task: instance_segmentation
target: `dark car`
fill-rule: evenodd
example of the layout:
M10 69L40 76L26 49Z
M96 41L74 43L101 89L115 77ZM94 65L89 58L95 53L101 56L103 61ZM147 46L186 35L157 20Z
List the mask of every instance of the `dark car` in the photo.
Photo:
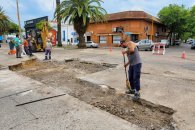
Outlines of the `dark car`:
M195 49L195 40L192 40L191 43L191 49Z
M181 44L181 40L175 40L174 43L174 45L180 45Z

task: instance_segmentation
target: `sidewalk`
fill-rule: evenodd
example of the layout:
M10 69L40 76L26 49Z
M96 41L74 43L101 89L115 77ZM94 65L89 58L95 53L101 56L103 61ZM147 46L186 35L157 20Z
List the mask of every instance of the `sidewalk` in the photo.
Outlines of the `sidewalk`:
M96 108L68 95L64 92L42 84L38 82L28 78L22 76L8 70L0 70L0 102L1 106L0 113L0 126L1 130L6 130L10 129L15 130L39 130L43 129L48 130L63 130L67 129L72 130L85 130L89 129L100 130L106 129L107 130L141 130L141 129L122 119L112 115L106 112ZM60 95L65 93L66 95L25 105L16 107L16 105L34 100L40 99L53 96Z

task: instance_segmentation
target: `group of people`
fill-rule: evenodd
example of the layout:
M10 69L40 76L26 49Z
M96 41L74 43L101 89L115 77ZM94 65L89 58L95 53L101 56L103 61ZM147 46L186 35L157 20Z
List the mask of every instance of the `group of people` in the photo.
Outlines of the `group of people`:
M22 53L27 55L29 56L33 56L32 51L32 41L30 37L26 38L24 37L23 41L20 39L18 33L15 38L11 39L9 43L10 51L11 53L14 49L15 46L16 50L16 58L22 58Z
M16 54L16 58L22 58L22 53L31 57L32 55L33 57L32 50L32 38L30 36L26 38L24 37L23 41L20 39L18 34L17 33L16 37L11 40L10 40L9 44L10 50L9 54L10 54ZM50 60L51 58L51 54L52 44L50 39L48 38L47 38L45 50L45 59L43 60ZM16 48L16 52L14 53L13 53L14 47Z

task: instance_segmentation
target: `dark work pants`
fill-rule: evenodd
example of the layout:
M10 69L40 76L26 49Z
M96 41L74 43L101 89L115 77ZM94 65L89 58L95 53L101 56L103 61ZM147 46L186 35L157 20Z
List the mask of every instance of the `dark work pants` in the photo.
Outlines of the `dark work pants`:
M45 59L52 59L51 58L51 50L49 49L45 49ZM49 54L49 58L48 57Z
M29 54L31 57L32 53L32 46L28 46Z
M129 80L131 87L131 89L136 89L136 91L139 91L140 89L140 82L141 70L142 64L140 63L132 66L130 64L129 68L129 72L128 70L129 74Z
M24 46L25 53L28 55L30 55L29 52L29 47L28 46Z

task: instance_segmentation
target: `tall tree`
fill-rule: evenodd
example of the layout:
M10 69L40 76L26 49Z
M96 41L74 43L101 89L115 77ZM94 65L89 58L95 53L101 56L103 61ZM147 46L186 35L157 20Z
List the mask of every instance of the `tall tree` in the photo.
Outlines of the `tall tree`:
M161 22L170 30L169 35L172 34L176 35L178 37L176 38L181 38L183 34L187 29L188 27L187 25L189 16L189 12L183 5L181 6L174 4L170 4L169 6L163 8L163 10L162 8L158 14L159 17Z
M2 34L6 31L8 30L9 24L9 18L5 13L2 7L0 7L0 34Z
M86 31L89 24L90 20L94 22L102 22L106 20L106 15L107 13L105 9L101 7L102 0L63 0L63 1L57 9L56 9L54 17L57 18L57 14L59 14L61 19L65 22L68 21L68 22L73 24L74 28L78 34L79 36L79 42L78 47L81 48L85 48L86 46L84 38L84 35Z
M61 14L57 13L57 28L58 32L57 30L57 36L58 46L61 47L62 46L61 35L61 20L60 15ZM59 8L60 10L60 0L56 0L56 9Z
M189 24L189 28L188 26L189 30L190 35L191 33L191 38L195 38L195 4L190 10Z

